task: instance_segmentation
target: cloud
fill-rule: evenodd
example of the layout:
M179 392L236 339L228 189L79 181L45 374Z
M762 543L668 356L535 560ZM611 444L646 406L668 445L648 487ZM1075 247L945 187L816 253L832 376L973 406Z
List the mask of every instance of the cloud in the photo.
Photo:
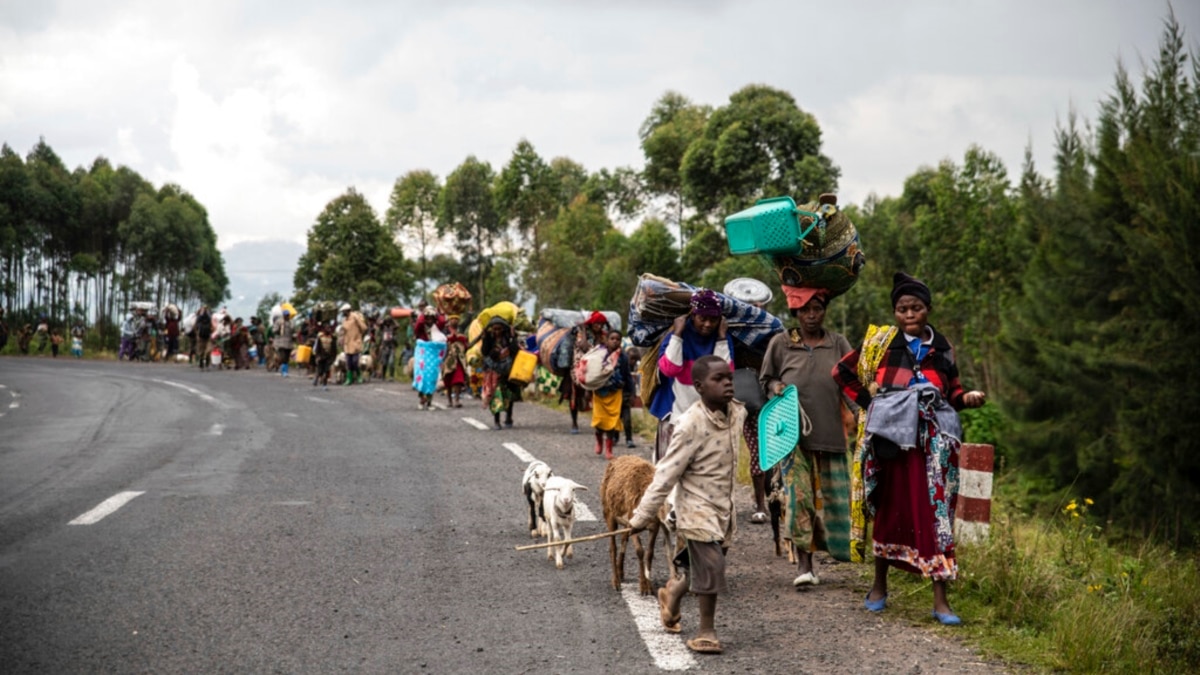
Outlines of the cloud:
M1026 146L1032 142L1036 166L1044 173L1051 165L1055 120L1064 118L1071 101L1072 88L1101 92L1105 81L1086 82L1048 78L1016 77L972 77L937 75L897 76L831 107L817 111L823 127L825 152L838 161L843 173L840 189L845 202L861 203L869 193L899 195L905 179L922 166L935 166L945 158L959 163L970 145L977 145L1001 157L1014 181L1020 172ZM1076 102L1085 111L1095 102Z

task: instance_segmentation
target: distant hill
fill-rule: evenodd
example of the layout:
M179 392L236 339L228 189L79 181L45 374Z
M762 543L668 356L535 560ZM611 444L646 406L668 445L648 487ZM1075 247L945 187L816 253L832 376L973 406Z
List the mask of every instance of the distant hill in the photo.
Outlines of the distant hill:
M275 291L288 298L293 290L293 275L300 257L305 252L305 245L289 240L269 240L239 243L222 252L226 273L230 280L231 299L226 303L231 316L248 318L255 310L262 297Z

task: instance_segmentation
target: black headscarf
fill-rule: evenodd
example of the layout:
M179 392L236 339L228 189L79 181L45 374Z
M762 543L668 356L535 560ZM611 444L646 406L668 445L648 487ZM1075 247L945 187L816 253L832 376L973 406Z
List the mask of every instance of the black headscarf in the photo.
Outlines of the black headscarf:
M918 279L903 272L895 272L893 280L893 288L891 292L891 301L894 308L901 296L908 295L915 297L923 301L928 308L932 308L932 299L931 292L928 286Z

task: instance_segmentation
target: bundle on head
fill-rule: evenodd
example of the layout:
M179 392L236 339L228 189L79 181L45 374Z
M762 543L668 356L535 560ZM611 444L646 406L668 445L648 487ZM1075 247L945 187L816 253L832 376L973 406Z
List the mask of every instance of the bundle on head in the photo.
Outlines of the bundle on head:
M610 532L626 527L642 496L653 480L655 469L649 461L633 455L622 455L608 462L601 484L601 497L604 519ZM646 530L649 537L648 545L644 548L639 536L633 537L638 563L639 592L643 595L650 595L654 591L650 579L650 572L659 525L656 519ZM620 589L624 574L624 561L630 534L620 535L620 548L618 553L616 537L610 538L610 559L612 566L612 582L614 589Z

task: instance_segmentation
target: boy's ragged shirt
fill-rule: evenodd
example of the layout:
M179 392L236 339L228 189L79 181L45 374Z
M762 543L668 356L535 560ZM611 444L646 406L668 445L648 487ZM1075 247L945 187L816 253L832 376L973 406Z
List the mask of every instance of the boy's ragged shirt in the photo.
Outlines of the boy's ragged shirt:
M700 400L678 417L667 453L658 463L654 479L643 496L630 523L636 526L646 526L657 517L658 508L677 483L679 488L675 498L675 509L679 534L688 539L698 541L730 543L736 528L733 504L737 455L746 416L745 406L734 400L728 404L728 414L709 410Z

